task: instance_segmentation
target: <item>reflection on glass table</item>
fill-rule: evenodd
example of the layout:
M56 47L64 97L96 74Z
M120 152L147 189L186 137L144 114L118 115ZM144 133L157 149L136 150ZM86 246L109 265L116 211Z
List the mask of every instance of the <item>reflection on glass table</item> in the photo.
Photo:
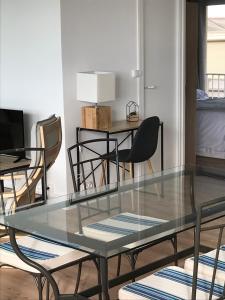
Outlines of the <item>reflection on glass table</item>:
M101 288L104 300L109 298L108 289L132 278L135 274L139 276L153 269L152 263L136 270L134 274L128 273L108 282L107 260L111 257L175 233L194 227L196 219L196 208L200 203L225 196L225 188L224 179L209 170L204 172L195 168L185 169L181 167L141 178L130 180L120 186L118 191L101 197L93 197L98 194L98 190L88 191L88 197L92 196L87 202L81 193L67 195L53 199L49 199L47 203L30 209L0 216L0 224L13 228L68 246L99 256L100 266L102 277ZM205 220L209 221L223 215L225 211L223 207L212 208L205 213ZM173 261L177 258L173 255L156 263L154 267L156 268ZM88 298L100 291L97 286L81 293ZM192 253L193 247L176 254L179 259ZM13 239L12 229L10 238Z

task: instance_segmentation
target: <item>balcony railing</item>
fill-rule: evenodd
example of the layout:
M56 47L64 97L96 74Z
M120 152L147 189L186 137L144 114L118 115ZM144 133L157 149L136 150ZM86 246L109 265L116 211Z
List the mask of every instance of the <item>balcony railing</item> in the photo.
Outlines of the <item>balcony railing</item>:
M225 98L225 74L217 74L210 73L206 74L205 88L206 92L210 98Z

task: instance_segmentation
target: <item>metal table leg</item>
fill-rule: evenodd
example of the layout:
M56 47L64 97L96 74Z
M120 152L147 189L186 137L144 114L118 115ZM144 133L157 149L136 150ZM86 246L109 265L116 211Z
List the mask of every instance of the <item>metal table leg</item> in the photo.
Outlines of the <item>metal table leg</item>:
M164 126L162 121L160 125L161 127L161 171L165 170L164 169ZM164 180L161 180L161 196L164 197Z
M100 260L100 271L101 281L102 295L102 299L105 300L110 300L109 294L109 290L108 273L108 260L105 258L101 257Z

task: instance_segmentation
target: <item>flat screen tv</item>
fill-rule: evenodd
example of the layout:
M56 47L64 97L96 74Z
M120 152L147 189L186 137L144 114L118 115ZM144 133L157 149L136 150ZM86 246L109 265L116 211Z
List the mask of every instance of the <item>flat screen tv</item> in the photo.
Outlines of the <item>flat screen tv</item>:
M19 110L1 109L0 110L0 151L8 149L24 148L24 124L23 111ZM18 153L17 155L21 157L25 157L23 151L22 153Z

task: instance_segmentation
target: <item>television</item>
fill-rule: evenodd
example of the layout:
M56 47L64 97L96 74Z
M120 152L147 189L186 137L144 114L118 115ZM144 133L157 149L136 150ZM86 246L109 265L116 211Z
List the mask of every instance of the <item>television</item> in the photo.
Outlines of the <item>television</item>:
M19 110L4 109L0 109L0 151L10 149L24 148L24 124L23 111ZM25 156L25 152L18 152L17 155L18 156L22 158Z

